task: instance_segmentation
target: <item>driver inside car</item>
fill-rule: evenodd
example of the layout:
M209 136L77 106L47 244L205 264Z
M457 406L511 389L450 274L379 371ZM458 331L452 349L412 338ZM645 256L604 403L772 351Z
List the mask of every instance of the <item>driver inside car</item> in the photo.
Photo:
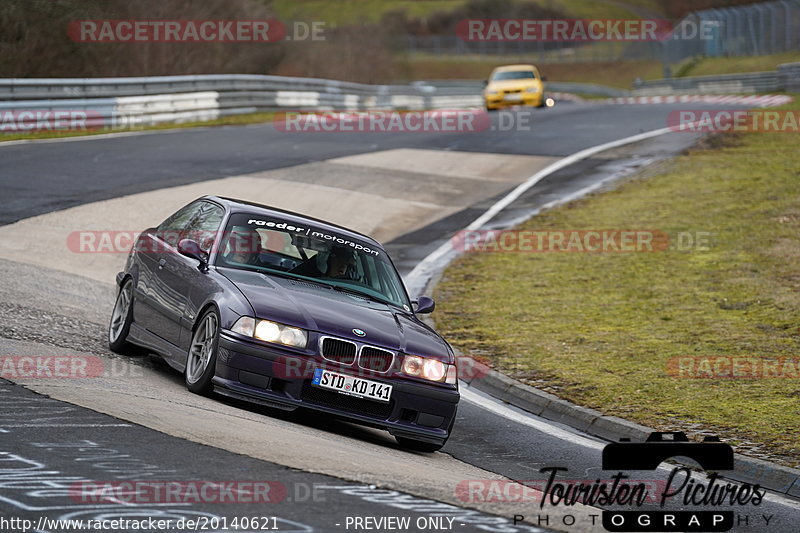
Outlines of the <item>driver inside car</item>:
M228 262L251 265L254 265L258 263L259 254L263 251L260 234L254 229L235 227L228 237L223 250L223 258Z
M321 252L295 268L290 272L309 277L322 278L326 277L336 279L355 279L355 271L356 259L354 251L346 247L340 246L333 246L327 253Z

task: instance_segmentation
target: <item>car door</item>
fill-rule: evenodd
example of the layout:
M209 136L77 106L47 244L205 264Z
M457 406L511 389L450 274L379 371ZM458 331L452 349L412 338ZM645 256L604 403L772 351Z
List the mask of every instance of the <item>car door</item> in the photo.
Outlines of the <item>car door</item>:
M205 282L207 275L200 270L198 260L177 253L177 242L170 244L175 253L167 253L160 259L156 270L157 286L160 296L159 300L162 305L163 323L158 326L160 333L156 334L179 347L182 329L186 329L185 319L194 320L195 311L188 312L187 308L190 293L194 290L208 286ZM217 204L206 200L199 202L199 209L195 210L192 218L182 231L177 233L178 241L185 238L195 240L205 253L209 253L220 228L225 210Z
M185 206L169 217L154 230L143 233L138 243L136 256L139 273L134 302L134 318L136 323L165 340L169 340L170 329L167 322L169 314L168 307L178 305L175 301L178 297L173 287L164 284L164 277L160 274L167 262L167 257L177 254L177 243L186 232L190 224L202 207L202 201L197 201Z

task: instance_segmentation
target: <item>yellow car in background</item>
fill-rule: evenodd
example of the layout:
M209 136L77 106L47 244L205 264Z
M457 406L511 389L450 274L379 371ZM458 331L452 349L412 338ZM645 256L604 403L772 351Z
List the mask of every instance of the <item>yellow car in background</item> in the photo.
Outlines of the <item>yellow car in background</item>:
M544 79L540 75L538 69L533 65L518 64L498 67L493 70L483 91L486 109L490 111L510 106L521 105L539 107L544 107L546 103L544 92Z

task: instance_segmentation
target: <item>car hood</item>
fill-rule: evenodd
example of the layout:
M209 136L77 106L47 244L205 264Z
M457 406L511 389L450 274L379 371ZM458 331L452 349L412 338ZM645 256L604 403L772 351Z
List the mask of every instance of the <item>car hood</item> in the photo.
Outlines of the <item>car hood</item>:
M511 90L522 90L533 87L537 88L541 86L541 81L537 79L525 79L523 80L502 80L490 82L487 86L486 90L504 91Z
M256 272L226 268L219 271L239 288L251 304L257 317L277 321L288 325L407 353L439 358L444 361L450 359L450 352L445 341L430 328L412 315L388 305L339 291L314 283L263 274ZM362 337L355 335L354 329L361 330L367 334Z

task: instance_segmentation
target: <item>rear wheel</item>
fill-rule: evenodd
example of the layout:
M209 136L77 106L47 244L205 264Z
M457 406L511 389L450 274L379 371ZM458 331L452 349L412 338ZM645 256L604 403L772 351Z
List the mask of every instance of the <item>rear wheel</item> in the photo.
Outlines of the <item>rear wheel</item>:
M109 325L108 336L109 347L113 352L121 353L129 351L132 347L126 340L129 332L132 320L133 298L133 284L132 279L128 278L123 284L119 290Z
M185 373L185 380L187 388L192 392L203 395L209 395L213 389L212 378L213 378L217 355L219 339L219 316L216 310L212 308L206 312L198 322L195 328L189 349Z

